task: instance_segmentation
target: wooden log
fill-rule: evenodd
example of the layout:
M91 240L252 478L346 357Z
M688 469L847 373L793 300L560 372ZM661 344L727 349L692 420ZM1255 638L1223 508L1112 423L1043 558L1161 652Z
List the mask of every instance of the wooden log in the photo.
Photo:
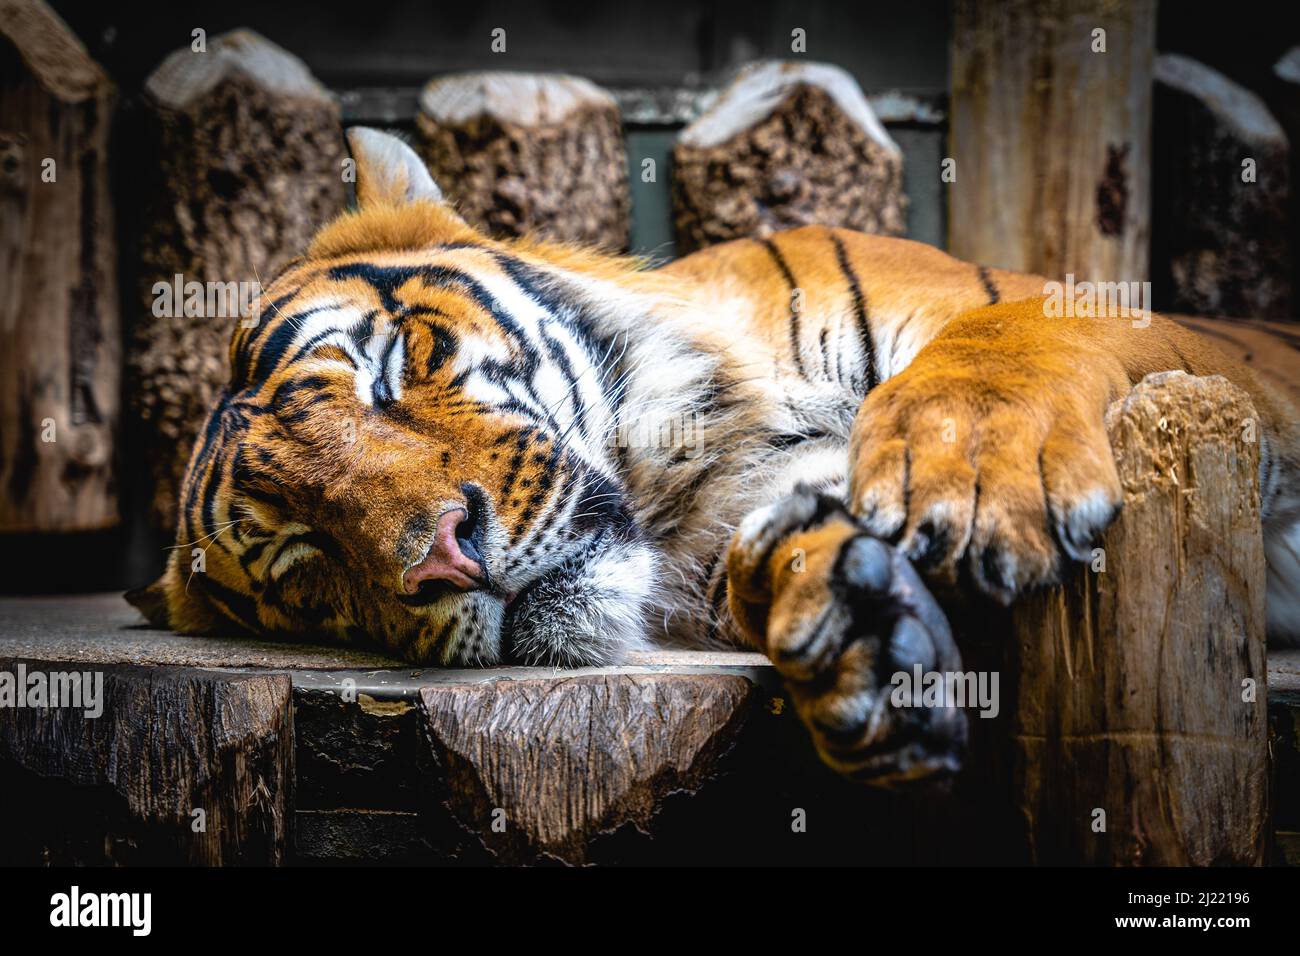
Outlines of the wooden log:
M468 222L496 236L509 237L532 233L554 240L590 244L616 252L627 248L630 200L620 112L612 96L585 79L564 75L493 72L455 74L430 81L420 95L418 116L419 148L436 182Z
M903 155L876 117L853 77L839 67L818 63L767 61L745 67L720 95L714 105L681 132L673 149L673 205L678 251L683 254L711 244L744 237L765 237L781 229L810 224L840 226L893 237L906 232L906 199L903 193Z
M1165 53L1155 62L1153 236L1153 284L1157 306L1200 315L1280 319L1290 316L1292 267L1289 228L1290 178L1288 141L1284 130L1257 96L1219 73L1187 57Z
M285 674L226 674L201 669L91 666L11 659L0 661L0 695L25 687L25 706L0 706L0 767L9 761L6 790L25 807L0 816L0 856L14 862L72 864L192 863L205 865L278 864L285 860L294 783L294 747L290 680ZM52 688L59 674L81 673L81 706L38 706L31 695L36 673ZM102 678L101 692L91 691L97 674Z
M119 414L120 333L115 231L108 181L108 140L115 96L111 82L64 23L38 0L0 0L0 532L88 531L111 527L119 522L115 446Z
M344 207L344 151L338 104L299 60L251 31L239 30L209 40L205 53L186 47L169 55L148 79L145 90L156 142L147 154L158 166L141 244L140 293L144 307L133 334L129 360L135 409L145 424L144 450L153 466L152 520L161 529L172 528L176 515L176 493L196 435L216 393L229 378L227 353L232 332L240 321L257 321L256 293L293 257L301 253L317 228Z
M0 663L40 655L50 670L94 672L124 661L150 661L166 681L182 667L246 678L288 672L293 682L295 848L291 861L465 863L545 859L525 831L512 838L492 832L486 784L480 796L464 788L481 766L480 778L510 794L513 781L528 780L531 793L560 787L583 770L563 747L572 746L595 772L604 760L634 762L620 779L648 780L654 771L633 761L700 738L699 716L686 705L655 711L652 700L704 701L704 722L717 724L734 691L712 682L740 680L748 687L734 738L716 737L717 760L695 760L703 779L698 787L631 787L655 801L647 827L639 822L611 832L590 828L580 857L585 863L662 864L1011 864L1028 862L1023 797L1012 797L1016 654L1004 660L1009 627L989 628L986 661L964 644L964 669L1000 671L1000 714L991 720L970 714L973 732L1000 740L999 749L973 746L953 791L878 792L839 778L820 763L773 667L754 654L665 651L634 654L627 665L577 672L517 667L456 670L411 667L345 649L272 644L246 637L199 639L134 628L135 614L118 596L0 598ZM8 759L0 741L0 862L32 861L48 848L52 860L138 862L180 859L176 826L144 829L118 793L47 780ZM1268 687L1275 794L1271 801L1278 829L1300 833L1300 651L1269 654ZM576 679L684 683L679 691L656 687L652 696L628 693L590 711L596 726L564 739L540 722L527 734L523 704L509 706L508 695L573 694L564 687ZM565 818L549 798L537 816L577 823L600 800L616 808L630 804L587 780L573 793L587 802ZM447 705L440 720L454 753L444 760L419 701L426 688ZM1207 686L1173 673L1161 674L1162 695L1181 695L1190 708L1203 707ZM644 729L651 743L583 753L579 742L617 740L620 726L630 739ZM1064 761L1042 772L1060 775L1065 789L1092 767ZM1038 845L1038 859L1068 860L1067 847ZM456 712L476 721L518 713L520 720L452 725ZM956 626L990 615L952 615ZM560 716L567 731L577 723L563 712L538 710ZM89 813L88 796L101 807L120 811ZM792 828L795 811L807 826ZM1157 766L1151 779L1169 776Z
M1155 28L1155 0L1134 0L1120 4L1099 0L958 0L954 9L950 132L956 179L949 184L949 250L959 258L1029 273L1094 281L1145 281L1148 270L1150 153L1150 90ZM1106 52L1093 52L1100 38Z
M447 810L503 863L552 859L580 865L596 836L626 827L646 829L664 797L673 792L696 790L710 778L719 758L734 741L747 715L754 686L742 675L585 675L562 681L541 679L430 687L420 690L420 710Z
M1032 861L1040 863L1158 865L1260 864L1265 861L1269 816L1263 557L1253 406L1245 394L1220 377L1198 378L1174 372L1149 375L1106 415L1124 492L1123 514L1102 539L1104 571L1080 570L1062 587L1029 597L1014 612L1012 653L1018 686L1013 729L1016 793Z

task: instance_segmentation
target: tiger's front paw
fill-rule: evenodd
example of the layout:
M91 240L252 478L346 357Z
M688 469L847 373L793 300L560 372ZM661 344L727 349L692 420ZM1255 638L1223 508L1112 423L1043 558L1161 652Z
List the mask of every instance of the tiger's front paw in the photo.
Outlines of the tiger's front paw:
M959 769L966 736L966 717L959 707L899 707L894 703L894 674L956 670L961 663L945 617L901 552L866 534L838 501L801 488L792 495L749 516L735 537L727 560L732 614L784 676L797 712L810 731L819 754L830 767L849 777L881 786L899 786L946 779Z
M981 591L1006 605L1032 587L1056 582L1066 560L1088 561L1095 540L1117 515L1122 498L1119 480L1104 424L1105 393L1097 383L1073 381L1037 370L1030 360L1000 376L996 370L976 371L960 363L924 363L919 356L915 365L871 393L857 416L851 448L850 507L871 533L892 542L934 582L956 583L966 571Z

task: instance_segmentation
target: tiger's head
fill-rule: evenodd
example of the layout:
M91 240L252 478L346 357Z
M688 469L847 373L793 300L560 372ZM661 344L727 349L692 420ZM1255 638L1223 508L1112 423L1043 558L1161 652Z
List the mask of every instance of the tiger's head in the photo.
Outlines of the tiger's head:
M183 483L176 545L160 580L127 596L156 624L194 634L236 629L254 633L375 639L414 662L447 664L516 661L571 665L609 662L640 641L657 571L655 553L639 529L619 474L618 451L609 440L628 392L627 337L591 321L593 287L615 289L625 261L527 242L500 243L477 233L454 213L414 152L398 139L372 130L352 129L348 135L356 166L357 208L322 229L306 252L264 291L256 324L236 330L230 349L231 376L197 440ZM575 284L573 265L584 264L596 277Z

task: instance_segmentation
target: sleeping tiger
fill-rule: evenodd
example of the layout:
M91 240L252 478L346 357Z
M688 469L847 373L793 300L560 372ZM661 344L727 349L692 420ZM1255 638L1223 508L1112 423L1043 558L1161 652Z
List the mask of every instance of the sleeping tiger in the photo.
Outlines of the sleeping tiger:
M348 132L357 172L357 209L328 224L267 291L257 325L236 330L229 352L231 375L196 444L182 488L177 546L160 581L129 595L154 623L188 633L230 631L377 640L414 663L485 665L506 661L563 666L605 664L644 644L758 648L772 659L825 761L845 775L887 786L943 777L958 767L966 727L960 709L888 707L888 674L900 669L955 670L960 666L948 624L923 582L960 582L1001 602L1056 579L1065 563L1083 559L1117 511L1121 490L1102 419L1108 404L1151 370L1225 375L1250 391L1263 422L1261 481L1270 562L1269 625L1278 637L1300 634L1300 501L1296 415L1283 399L1193 333L1159 317L1140 330L1127 319L1045 319L1042 278L968 265L926 245L816 226L719 245L653 271L633 260L536 240L492 241L459 219L411 148L392 136L359 127Z

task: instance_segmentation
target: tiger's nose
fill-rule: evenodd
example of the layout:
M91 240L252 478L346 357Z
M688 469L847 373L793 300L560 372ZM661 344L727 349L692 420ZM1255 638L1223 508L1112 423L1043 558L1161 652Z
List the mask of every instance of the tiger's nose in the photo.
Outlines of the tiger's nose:
M402 579L404 590L409 594L415 593L423 581L436 580L445 581L463 590L473 590L482 587L483 572L477 550L468 536L458 537L457 531L463 525L467 525L470 517L467 509L457 508L445 513L437 520L434 540L423 559L405 571Z

